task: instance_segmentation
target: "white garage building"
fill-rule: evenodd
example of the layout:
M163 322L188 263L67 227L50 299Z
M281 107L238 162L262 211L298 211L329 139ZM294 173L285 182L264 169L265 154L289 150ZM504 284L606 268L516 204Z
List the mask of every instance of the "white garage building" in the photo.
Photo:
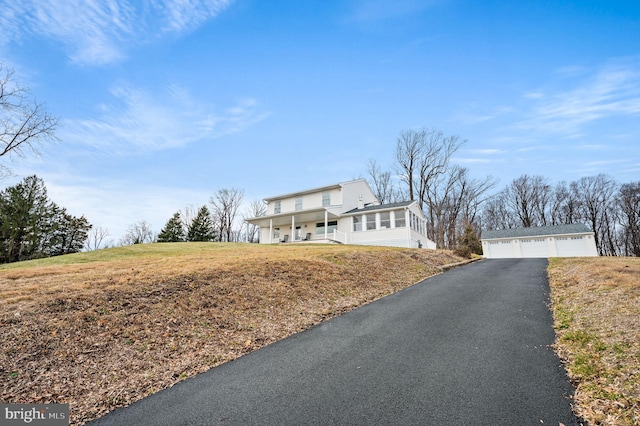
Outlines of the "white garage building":
M571 225L564 225L484 231L481 238L484 257L489 258L533 258L598 256L593 232L584 224L573 224Z

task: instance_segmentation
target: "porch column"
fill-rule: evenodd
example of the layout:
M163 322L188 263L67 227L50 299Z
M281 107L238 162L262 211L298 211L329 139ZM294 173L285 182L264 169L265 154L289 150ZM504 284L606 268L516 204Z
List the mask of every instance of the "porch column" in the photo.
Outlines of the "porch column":
M328 211L325 210L324 215L324 221L325 237L324 235L325 240L328 239Z
M270 219L269 232L269 241L270 245L272 243L273 235L273 221L274 220Z
M291 241L294 241L295 237L295 218L292 214L291 236L290 234Z

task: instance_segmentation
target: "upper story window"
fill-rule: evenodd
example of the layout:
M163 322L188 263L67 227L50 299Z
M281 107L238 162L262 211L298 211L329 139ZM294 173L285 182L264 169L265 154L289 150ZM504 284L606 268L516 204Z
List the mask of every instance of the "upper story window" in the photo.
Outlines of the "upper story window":
M281 201L275 201L274 204L274 214L280 214L281 212Z
M298 211L303 209L303 198L301 197L296 197L295 200L295 210Z
M322 195L322 206L325 207L329 206L331 205L330 196L330 192L323 192Z

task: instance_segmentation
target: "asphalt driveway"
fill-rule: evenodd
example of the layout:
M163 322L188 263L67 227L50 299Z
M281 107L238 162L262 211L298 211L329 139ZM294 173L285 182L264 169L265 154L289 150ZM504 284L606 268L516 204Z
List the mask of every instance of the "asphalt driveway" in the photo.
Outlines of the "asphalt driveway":
M117 410L95 421L94 425L329 425L573 425L578 424L570 409L569 399L572 390L561 364L549 346L554 340L551 314L547 307L549 287L546 273L547 259L503 259L482 261L452 270L373 303L187 380L125 408Z

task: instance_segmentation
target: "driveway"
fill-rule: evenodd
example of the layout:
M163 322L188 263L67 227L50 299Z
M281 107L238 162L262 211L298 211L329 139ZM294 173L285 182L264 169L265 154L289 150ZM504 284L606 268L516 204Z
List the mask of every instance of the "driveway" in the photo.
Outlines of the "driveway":
M94 425L329 425L578 425L567 400L573 391L559 360L548 346L554 342L551 314L547 307L549 287L546 273L547 259L498 259L478 262L452 270L209 371L96 420Z

